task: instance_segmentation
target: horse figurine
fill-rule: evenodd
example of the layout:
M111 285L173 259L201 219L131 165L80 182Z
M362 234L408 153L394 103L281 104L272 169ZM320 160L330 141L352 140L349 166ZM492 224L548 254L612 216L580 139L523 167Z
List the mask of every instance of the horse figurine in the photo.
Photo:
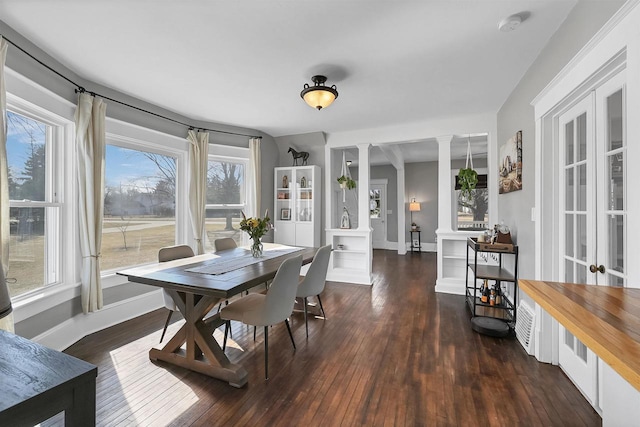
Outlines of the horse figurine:
M288 153L292 153L293 161L293 166L298 166L298 159L301 159L302 163L302 166L307 165L307 161L309 156L309 153L304 151L298 152L292 148L290 147L288 151Z

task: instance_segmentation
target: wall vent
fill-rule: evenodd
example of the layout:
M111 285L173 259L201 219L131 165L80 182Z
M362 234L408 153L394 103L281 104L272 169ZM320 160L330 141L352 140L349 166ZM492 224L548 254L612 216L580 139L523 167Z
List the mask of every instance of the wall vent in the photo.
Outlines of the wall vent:
M521 344L530 356L532 355L534 350L533 343L533 332L535 321L535 314L532 308L524 301L520 301L517 310L516 335Z

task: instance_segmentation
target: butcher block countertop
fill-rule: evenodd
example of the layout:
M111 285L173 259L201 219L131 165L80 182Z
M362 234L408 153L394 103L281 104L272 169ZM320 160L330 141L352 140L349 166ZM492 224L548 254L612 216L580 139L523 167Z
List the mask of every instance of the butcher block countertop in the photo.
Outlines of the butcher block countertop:
M640 289L602 286L530 280L519 280L520 289L526 293L546 311L627 381L640 391Z

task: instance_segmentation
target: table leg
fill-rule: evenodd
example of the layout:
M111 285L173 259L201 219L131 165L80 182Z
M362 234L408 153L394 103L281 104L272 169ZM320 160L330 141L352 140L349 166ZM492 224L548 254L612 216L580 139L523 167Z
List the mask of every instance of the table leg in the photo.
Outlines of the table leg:
M94 376L91 380L80 383L75 385L73 392L72 404L70 408L65 409L65 426L72 427L90 427L95 426L96 418L96 381Z
M184 315L185 323L180 329L162 349L150 349L149 356L151 360L160 360L170 363L226 381L231 385L239 388L245 385L247 381L247 372L242 366L231 363L226 356L217 342L212 335L216 327L223 323L219 315L215 315L203 322L204 316L219 302L220 298L207 296L201 296L172 291L170 293L181 311ZM186 351L182 349L182 344L186 344Z

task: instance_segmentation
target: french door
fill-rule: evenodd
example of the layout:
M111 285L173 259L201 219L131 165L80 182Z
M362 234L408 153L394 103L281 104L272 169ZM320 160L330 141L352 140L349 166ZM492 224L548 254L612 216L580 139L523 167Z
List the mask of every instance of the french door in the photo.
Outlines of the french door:
M624 286L626 282L625 264L626 250L625 162L626 158L624 76L623 72L613 77L559 116L560 168L561 193L559 202L560 210L560 234L564 237L560 241L560 279L566 282L594 285ZM598 405L597 390L597 356L568 331L560 325L559 336L559 364L594 406Z

